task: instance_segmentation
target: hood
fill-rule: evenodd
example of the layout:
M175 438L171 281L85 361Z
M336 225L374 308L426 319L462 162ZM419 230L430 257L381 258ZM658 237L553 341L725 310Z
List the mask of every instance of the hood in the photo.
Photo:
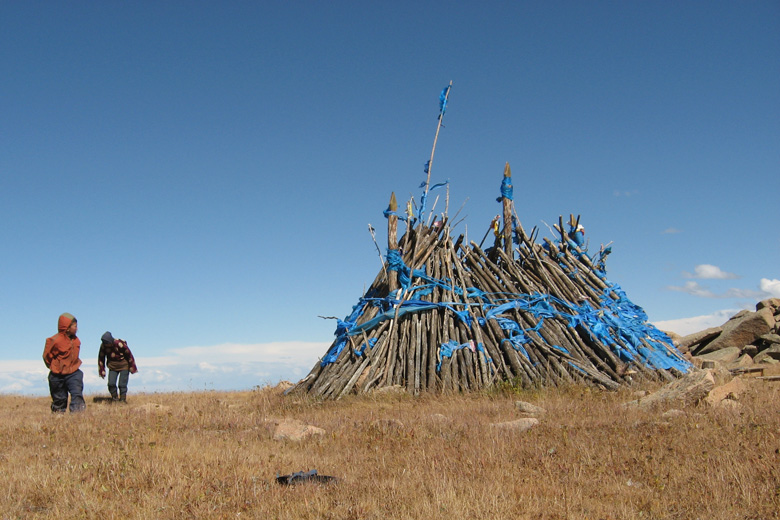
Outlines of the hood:
M59 316L58 323L58 331L63 332L70 326L73 321L77 321L73 315L69 313L64 313Z
M103 344L112 344L114 343L114 339L111 333L107 331L102 335L101 340Z

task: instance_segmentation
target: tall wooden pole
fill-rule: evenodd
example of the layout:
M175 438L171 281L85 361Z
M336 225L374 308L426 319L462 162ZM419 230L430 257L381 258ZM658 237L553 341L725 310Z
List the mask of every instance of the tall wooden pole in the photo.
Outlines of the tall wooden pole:
M504 226L503 230L504 248L505 253L511 258L513 249L512 236L512 199L502 193L503 214ZM511 170L508 161L505 166L504 175L506 182L511 182Z
M431 173L435 151L439 134L442 124L444 113L446 109L446 105L452 85L452 81L450 81L448 86L444 89L442 104L432 149L427 169L427 175L424 192L427 197L427 195L429 190Z
M388 217L388 250L398 250L397 231L398 218L397 213L397 203L395 193L392 192L388 208L389 212ZM398 272L392 268L388 274L389 293L392 293L398 289Z

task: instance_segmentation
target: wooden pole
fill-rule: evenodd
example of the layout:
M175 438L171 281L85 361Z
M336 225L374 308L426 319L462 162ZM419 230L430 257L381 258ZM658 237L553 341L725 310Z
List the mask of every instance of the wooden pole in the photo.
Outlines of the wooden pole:
M431 172L432 169L435 151L439 134L442 124L444 113L452 85L452 81L450 81L448 86L445 89L444 104L438 118L437 128L427 169L427 176L424 191L426 197L429 191Z
M395 193L392 191L388 209L390 212L388 216L388 250L398 250L397 229L398 217L396 213L397 209L397 203ZM388 282L389 292L392 293L398 289L398 271L391 269L388 274Z
M503 249L506 254L511 257L513 253L512 230L512 200L508 197L502 194L503 216L504 224L503 233L504 247ZM504 179L507 179L506 183L511 181L511 170L508 161L505 165L504 174Z

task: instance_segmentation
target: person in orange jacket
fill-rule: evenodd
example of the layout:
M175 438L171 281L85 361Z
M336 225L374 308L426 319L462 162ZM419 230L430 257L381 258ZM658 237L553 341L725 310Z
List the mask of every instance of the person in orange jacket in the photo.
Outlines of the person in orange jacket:
M48 377L50 392L52 400L51 409L53 413L64 413L68 405L68 394L70 394L70 412L77 412L85 409L86 405L83 396L83 373L80 369L82 362L79 357L81 341L76 335L78 328L76 319L72 314L64 313L58 318L58 333L46 339L43 355L43 360L46 366L50 371Z

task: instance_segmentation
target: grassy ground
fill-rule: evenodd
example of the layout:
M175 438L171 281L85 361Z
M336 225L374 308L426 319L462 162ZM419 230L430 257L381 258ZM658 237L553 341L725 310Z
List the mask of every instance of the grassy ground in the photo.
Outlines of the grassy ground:
M0 396L0 519L67 518L172 518L495 519L778 519L780 508L780 384L752 381L751 392L739 400L739 409L689 408L680 416L663 417L664 409L648 412L624 409L620 404L632 398L630 392L605 393L574 388L522 393L508 389L487 394L413 398L395 395L350 398L335 403L280 396L273 388L236 393L131 394L128 405L95 404L88 400L88 409L81 414L51 415L47 398ZM514 403L520 398L547 409L538 426L524 433L495 429L489 424L519 418ZM324 429L326 434L299 442L272 440L276 420L293 418ZM311 469L339 478L337 484L286 486L275 484L275 475Z

